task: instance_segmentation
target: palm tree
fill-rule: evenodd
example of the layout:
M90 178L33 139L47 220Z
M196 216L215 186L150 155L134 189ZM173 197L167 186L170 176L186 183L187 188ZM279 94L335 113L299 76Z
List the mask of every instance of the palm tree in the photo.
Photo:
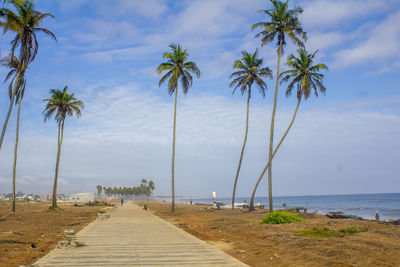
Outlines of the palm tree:
M98 194L99 197L101 197L101 195L103 187L101 185L97 185L96 187Z
M174 117L173 135L172 156L171 179L172 185L172 205L171 207L172 213L175 209L174 177L175 148L176 117L177 100L178 92L178 83L179 78L183 89L183 93L186 95L193 82L193 78L191 74L195 74L199 79L200 75L200 71L195 62L190 61L186 61L188 56L187 50L183 50L180 45L173 44L169 45L172 50L171 52L167 52L163 54L163 58L167 59L167 62L161 63L157 69L157 73L160 74L167 70L167 73L161 78L159 82L159 87L169 78L168 87L168 92L171 97L175 92Z
M0 8L0 27L2 27L5 33L9 31L15 32L16 34L14 38L11 42L12 47L11 48L12 59L14 59L15 51L19 46L19 65L15 80L19 81L19 76L24 75L24 71L28 68L28 66L35 58L38 52L39 46L36 35L37 32L42 32L56 40L55 35L50 31L44 28L41 28L40 25L46 17L50 17L55 18L52 14L40 12L36 10L32 0L7 0L14 7L17 12L15 13L11 10L7 8ZM15 98L18 89L16 82L12 91L10 104L2 130L0 138L0 151L2 146L2 145Z
M44 121L49 120L54 114L56 120L58 124L58 147L54 182L52 202L52 209L57 207L56 201L57 197L57 188L59 168L61 150L63 139L64 125L66 117L75 115L79 118L81 115L81 111L84 107L83 102L78 100L74 97L74 93L69 94L67 91L68 87L66 85L63 90L55 89L51 89L50 92L51 98L42 100L47 102L45 109L43 112L44 116Z
M255 36L257 37L261 37L262 46L271 42L277 38L278 53L277 72L273 109L271 119L269 150L269 156L268 161L272 160L275 115L276 111L280 68L280 59L284 52L284 47L286 44L286 37L289 37L296 45L303 46L301 39L306 40L306 33L304 32L298 19L298 15L303 12L302 8L298 7L291 9L288 6L288 1L284 2L273 0L269 0L273 6L271 9L258 11L264 14L269 18L269 22L260 22L253 25L252 30L259 27L263 27L263 30ZM269 207L271 211L273 210L272 199L272 177L271 166L268 171L269 202Z
M12 89L14 83L15 85L17 98L15 99L16 104L18 104L17 122L16 133L16 140L14 150L13 176L12 185L12 193L13 197L12 204L12 211L15 212L16 200L15 201L16 194L15 196L16 190L16 170L17 156L17 152L19 137L19 124L21 104L22 98L24 94L26 86L26 80L24 76L25 71L23 68L20 74L19 72L20 62L14 55L10 54L8 58L0 60L0 64L9 68L10 70L5 79L5 82L11 79L9 87L9 93L10 101L13 101L12 94L13 94Z
M323 84L324 75L320 73L320 70L328 70L328 67L322 63L313 65L315 56L318 51L310 54L303 47L298 50L299 57L295 57L293 54L289 56L286 64L289 68L289 70L283 72L282 75L281 83L291 80L287 88L286 93L287 97L291 95L294 88L296 87L297 91L297 97L298 101L291 121L287 129L279 142L272 155L262 172L253 190L250 202L250 210L254 210L254 199L257 187L267 169L270 168L272 159L287 135L293 124L302 98L307 100L313 90L316 97L318 96L318 90L325 95L326 88Z
M233 93L240 87L242 95L247 91L248 95L247 100L246 123L244 140L236 173L233 190L232 199L232 209L234 209L235 194L236 190L237 182L240 170L247 138L248 132L249 106L251 95L251 89L254 82L258 85L259 90L263 97L265 97L265 91L267 87L266 83L264 82L262 78L272 78L272 71L267 67L263 68L263 59L258 57L258 49L252 54L245 51L242 52L242 59L234 62L233 68L238 69L239 70L231 74L230 78L234 78L229 87L235 86Z

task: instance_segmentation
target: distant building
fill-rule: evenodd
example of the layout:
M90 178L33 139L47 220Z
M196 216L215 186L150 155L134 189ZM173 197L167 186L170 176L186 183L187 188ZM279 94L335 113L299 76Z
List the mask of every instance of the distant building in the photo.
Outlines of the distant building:
M69 201L72 202L89 202L89 201L93 202L94 200L94 194L93 192L89 192L87 193L83 193L73 194L69 196Z
M43 202L47 202L48 200L48 196L46 195L40 195L39 197L39 201Z

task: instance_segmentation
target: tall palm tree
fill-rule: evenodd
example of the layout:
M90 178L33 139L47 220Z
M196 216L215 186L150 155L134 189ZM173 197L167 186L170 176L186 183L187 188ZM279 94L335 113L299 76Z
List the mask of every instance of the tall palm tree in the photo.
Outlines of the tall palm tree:
M270 43L276 39L278 48L278 56L276 82L273 109L271 119L268 161L272 160L274 129L275 118L277 102L278 86L279 82L280 64L281 55L283 55L287 37L299 46L303 46L301 39L306 40L306 34L303 30L300 22L297 16L303 12L302 8L298 7L289 10L288 1L284 2L274 0L270 0L273 8L266 10L260 10L259 12L265 14L269 20L268 22L260 22L253 25L252 30L259 27L263 28L263 30L255 36L257 37L261 37L262 46L266 44ZM272 199L272 177L271 166L268 171L269 202L269 207L271 211L273 210Z
M263 59L258 57L258 48L253 54L244 51L242 53L242 59L234 62L233 68L238 69L239 70L231 74L229 78L234 78L229 87L234 87L233 94L239 86L242 95L247 91L248 95L247 100L246 123L244 140L242 148L234 182L233 192L232 197L232 209L234 209L234 205L236 188L243 157L244 151L246 145L248 132L249 106L251 96L251 92L252 86L254 82L258 85L259 92L265 97L265 91L267 87L266 83L264 82L262 78L268 78L272 79L272 71L267 67L262 67L263 63Z
M18 56L20 67L19 65L15 80L19 80L19 76L23 75L28 66L35 58L38 52L39 45L37 40L36 33L42 32L56 40L55 35L47 29L39 27L44 19L48 17L55 18L52 14L40 12L36 10L32 0L8 0L7 2L11 4L16 11L16 13L7 8L0 8L0 26L4 31L5 33L9 31L17 33L11 43L11 49L12 59L14 58L15 50L19 48L19 56ZM15 83L11 95L11 99L8 111L2 130L0 138L0 151L2 146L2 145L9 120L18 88Z
M321 63L313 65L315 56L318 51L311 54L306 51L305 48L298 49L298 57L294 56L293 54L289 56L286 64L290 69L282 73L281 83L291 80L286 90L286 95L287 97L291 95L294 88L298 91L296 93L298 101L291 121L287 129L275 149L272 155L262 172L253 190L250 202L250 210L254 210L254 199L257 188L266 170L271 167L271 162L277 151L287 135L293 124L302 98L307 100L313 90L316 97L318 96L318 91L325 94L326 89L323 83L324 75L320 73L320 70L328 70L328 68L325 64Z
M195 62L190 61L186 61L188 56L187 50L183 50L180 45L173 44L169 45L172 50L171 52L167 52L163 54L163 58L167 59L167 62L161 63L157 69L157 73L160 74L166 71L168 72L161 78L159 82L159 87L169 78L168 87L168 91L171 97L175 92L174 117L173 137L172 156L171 178L172 186L172 204L171 208L172 212L175 211L175 203L174 180L175 145L176 121L177 95L178 97L178 82L180 78L181 85L183 89L183 93L186 95L193 82L193 78L191 74L195 74L199 79L200 75L200 71Z
M14 83L16 90L16 104L18 104L17 122L16 133L16 140L14 150L13 178L12 183L12 193L13 197L12 204L12 211L15 212L16 200L15 202L16 186L16 170L17 156L17 152L19 137L19 124L21 104L22 98L24 94L26 86L26 80L24 76L25 71L23 68L20 74L19 72L20 62L14 55L10 54L8 58L2 59L0 60L0 64L9 68L10 70L5 79L5 82L11 79L9 87L9 93L10 101L13 101L12 95L13 93L12 89Z
M50 92L51 97L48 99L44 99L43 101L47 102L45 109L43 112L44 116L44 121L49 120L54 114L56 120L58 124L58 147L54 183L52 201L52 208L56 208L57 206L56 202L57 198L57 188L58 178L60 159L61 149L63 141L64 124L67 116L71 116L71 117L75 115L79 118L81 115L81 111L84 107L83 102L78 100L74 97L74 93L69 94L67 91L68 87L66 85L63 90L55 89L51 89Z
M9 31L17 33L11 43L11 61L14 61L15 55L15 51L19 46L19 54L18 58L19 62L18 69L15 75L15 79L14 88L11 93L11 98L9 107L0 137L0 151L3 141L7 126L13 106L14 100L17 94L19 87L20 76L24 77L24 74L29 65L35 58L38 52L38 42L36 36L36 32L43 32L56 40L55 35L50 31L44 28L39 27L42 22L46 17L50 17L54 18L54 16L48 13L43 13L36 10L32 0L8 0L7 2L13 6L17 12L16 14L11 10L7 8L0 8L0 27L2 27L5 33ZM21 102L24 89L22 90L17 99L19 105L18 110L16 134L16 141L14 151L13 184L15 188L17 155L19 136L19 126ZM13 194L12 211L15 212L15 194Z

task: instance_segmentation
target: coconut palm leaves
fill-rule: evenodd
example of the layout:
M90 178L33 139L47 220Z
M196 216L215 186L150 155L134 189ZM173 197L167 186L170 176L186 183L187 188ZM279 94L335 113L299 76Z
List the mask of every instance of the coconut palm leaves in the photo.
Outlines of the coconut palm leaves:
M165 52L163 56L168 62L161 63L157 69L157 73L160 74L166 71L169 71L159 80L159 86L161 86L165 81L169 79L168 84L168 91L171 96L174 93L178 86L178 80L180 79L184 94L187 94L189 88L192 86L193 80L191 73L195 74L199 79L200 75L200 71L195 63L190 61L186 62L188 55L187 50L183 50L180 45L173 44L169 45L173 52Z
M261 22L257 23L252 26L252 30L259 28L263 28L261 32L256 35L256 37L261 37L262 46L270 43L276 40L279 54L283 54L286 43L286 38L289 37L293 42L299 46L303 45L301 39L306 40L306 34L303 30L300 22L298 19L298 15L302 13L303 9L299 6L289 10L288 1L284 2L274 0L270 0L273 8L266 10L259 10L259 13L265 14L270 21L265 22Z
M250 210L254 210L254 198L258 185L266 171L271 166L271 162L292 126L296 117L299 106L302 98L308 99L312 90L316 96L318 96L318 92L325 93L326 89L323 83L324 74L318 73L322 70L328 70L328 67L322 63L313 65L315 56L318 51L311 54L306 51L304 47L298 50L298 57L294 56L293 54L289 56L286 64L290 69L281 73L282 76L281 83L286 82L290 82L286 90L286 96L290 96L294 88L296 88L296 93L298 100L292 119L287 129L275 149L271 157L262 172L253 190L250 202Z
M24 76L24 73L28 67L29 63L34 60L38 52L39 45L37 40L36 33L42 32L56 40L55 35L47 29L39 27L45 18L50 17L54 18L54 16L48 13L43 13L36 10L32 0L9 0L8 2L17 12L13 12L11 9L5 8L0 8L0 26L5 33L10 31L16 33L15 36L11 42L11 62L18 58L19 62L18 71L17 71L15 80L19 80L20 75ZM3 142L6 129L16 94L18 89L17 87L18 83L15 83L12 91L9 111L4 122L0 140L0 151ZM15 52L19 47L19 54L17 58L15 56Z
M248 95L247 100L246 125L245 130L245 136L235 177L232 198L232 209L234 209L235 194L236 190L237 182L239 175L248 133L249 105L251 94L252 86L255 82L258 87L259 91L264 98L267 86L262 78L272 78L272 71L267 67L262 67L263 63L263 59L258 57L258 49L252 54L245 51L242 52L242 59L234 62L233 68L238 69L239 70L231 74L230 78L234 78L230 85L232 87L234 87L233 94L238 87L243 95L247 91Z
M282 76L281 83L291 80L287 88L286 93L287 97L291 95L294 88L296 88L298 98L304 97L306 100L310 95L312 90L317 97L318 95L318 91L325 94L326 89L322 82L324 75L320 73L319 74L320 70L328 70L328 67L324 64L319 64L313 65L313 63L315 56L318 51L311 54L307 52L304 48L300 48L298 52L299 57L294 56L293 54L288 57L287 65L290 69L281 73Z
M188 56L187 50L183 50L180 45L172 44L171 43L170 47L173 51L164 53L163 56L168 61L161 63L157 69L157 74L161 74L164 72L168 72L159 80L159 86L169 79L168 84L168 91L170 96L175 93L174 116L173 138L172 157L171 177L172 187L172 201L171 210L174 212L175 208L174 175L175 149L176 118L177 99L178 93L178 83L180 79L182 87L185 95L187 94L189 88L192 86L193 80L192 74L195 74L199 79L200 75L200 71L195 62L190 61L186 61Z
M14 83L17 77L18 69L20 65L20 61L16 57L11 54L10 53L9 57L1 59L0 61L0 65L4 66L9 68L10 70L6 76L4 82L10 81L9 88L9 95L10 99L12 98L13 88ZM23 77L24 71L24 69L21 74L20 74L18 78L18 82L16 86L16 102L18 102L20 92L22 94L21 98L23 98L26 86L26 80L24 76Z
M278 51L277 73L274 97L274 101L271 119L269 150L269 157L268 161L272 160L273 147L274 127L277 102L280 68L280 61L281 55L283 55L287 37L293 41L296 45L303 46L301 39L306 40L306 34L303 30L300 22L297 16L303 12L302 8L296 7L293 9L289 9L288 5L288 1L284 2L274 0L270 0L273 8L266 10L261 10L258 12L265 14L270 21L257 23L252 26L252 30L259 27L263 28L261 32L256 35L256 37L261 37L262 46L266 44L270 43L276 39L277 43ZM272 198L272 177L271 166L268 171L269 202L269 209L273 211Z
M45 121L49 119L54 115L54 117L58 124L58 148L56 164L55 172L55 176L53 190L52 204L52 208L56 208L57 206L56 202L57 198L57 190L59 167L61 150L63 139L64 125L66 117L75 115L79 118L81 115L81 111L84 107L83 102L76 99L73 93L69 94L67 91L68 87L66 85L63 90L55 89L51 89L50 92L51 97L48 99L44 99L43 101L47 102L45 109L43 112Z
M7 8L0 9L0 18L4 19L0 23L5 33L6 32L11 31L17 33L11 43L12 46L10 54L15 55L15 51L19 46L20 52L20 58L21 63L26 65L34 60L38 52L39 45L37 40L36 33L42 32L56 40L55 35L47 29L39 27L44 19L48 17L55 18L51 13L43 13L36 10L34 5L33 0L10 0L9 3L16 9L16 13Z

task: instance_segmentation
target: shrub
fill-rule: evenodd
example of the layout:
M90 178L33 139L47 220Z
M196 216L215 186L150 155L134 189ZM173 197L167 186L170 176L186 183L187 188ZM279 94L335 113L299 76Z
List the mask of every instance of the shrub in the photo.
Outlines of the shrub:
M260 223L261 224L267 223L268 224L280 224L294 222L300 222L305 220L296 214L283 211L274 211L269 213L268 213L265 218L264 217Z

